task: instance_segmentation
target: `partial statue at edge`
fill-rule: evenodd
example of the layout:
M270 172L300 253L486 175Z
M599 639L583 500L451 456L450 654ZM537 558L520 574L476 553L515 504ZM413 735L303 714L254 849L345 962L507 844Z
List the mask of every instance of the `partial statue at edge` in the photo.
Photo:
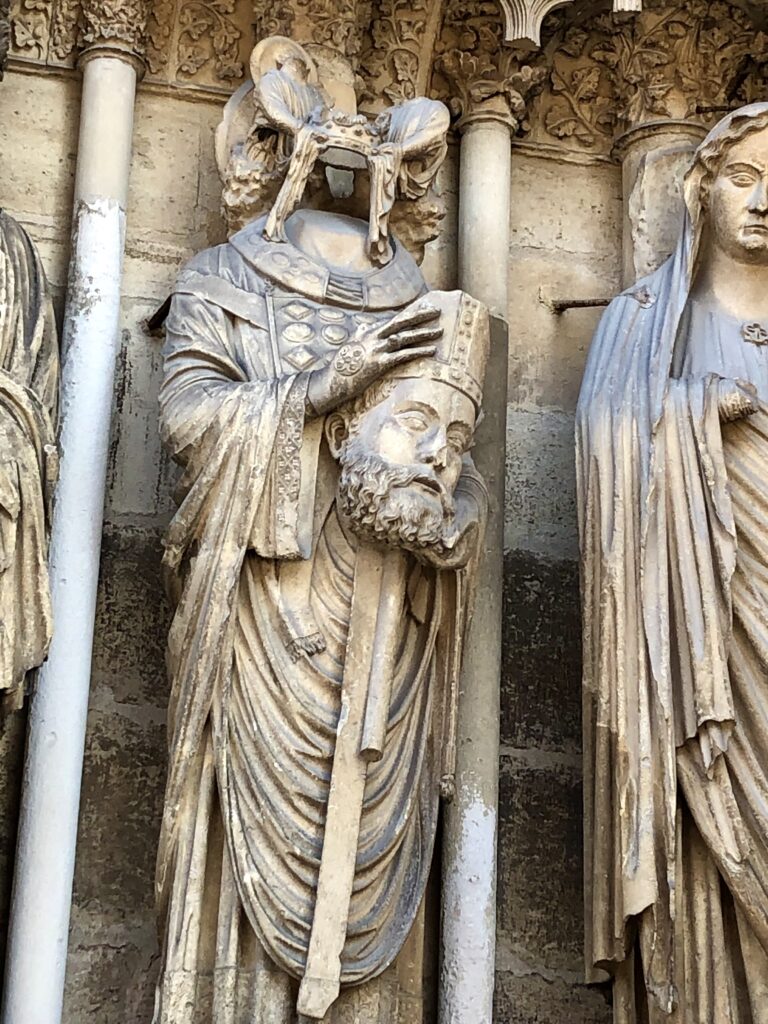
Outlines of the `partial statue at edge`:
M728 115L701 144L685 183L686 219L677 250L663 267L612 302L600 326L589 356L578 409L577 436L584 631L584 682L587 960L589 970L607 969L614 978L614 1018L617 1024L765 1024L768 1020L768 475L768 104L756 104Z
M40 258L26 231L4 211L0 211L0 715L21 708L32 670L40 666L47 655L52 634L52 615L47 561L52 497L58 469L55 427L57 417L59 364L57 335L48 286Z
M421 98L392 108L373 120L336 108L308 54L294 42L277 36L258 45L252 58L253 82L234 94L216 140L227 202L259 215L219 247L202 252L181 272L168 309L160 421L165 442L183 469L179 510L165 538L165 561L177 605L167 651L172 690L169 717L170 766L158 860L157 888L163 945L155 1024L289 1024L317 1019L334 1024L414 1024L427 1018L435 939L430 878L440 798L452 796L459 670L488 498L469 453L480 408L489 341L488 310L463 292L430 292L413 258L388 228L394 203L425 197L445 154L448 112L442 104ZM334 210L349 194L349 172L370 182L368 220L299 206L307 188L318 196L325 171L337 186Z

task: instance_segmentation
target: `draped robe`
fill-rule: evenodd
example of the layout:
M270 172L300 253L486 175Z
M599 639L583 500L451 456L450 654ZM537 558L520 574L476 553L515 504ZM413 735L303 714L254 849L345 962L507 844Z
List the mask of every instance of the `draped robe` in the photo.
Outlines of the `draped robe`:
M615 1024L672 1021L678 1024L765 1024L768 1020L768 489L768 364L765 350L746 344L738 327L715 311L700 308L690 295L697 240L696 224L688 215L679 248L662 268L615 300L603 318L589 356L577 413L577 472L582 560L585 782L585 912L587 969L593 979L606 967L614 977ZM722 426L717 408L720 380L751 380L761 396L759 413Z
M43 663L51 640L52 623L47 561L50 505L58 467L55 432L58 398L58 346L52 306L43 267L34 246L22 226L0 210L0 691L5 711L19 707L24 697L27 672Z
M168 318L160 420L165 440L184 469L180 509L167 534L165 559L178 602L169 640L169 771L158 859L157 891L163 929L163 968L156 999L156 1024L291 1024L309 942L337 724L355 564L355 541L342 530L335 512L336 466L322 440L322 420L305 420L308 371L326 359L355 324L390 316L426 290L411 258L398 245L393 262L377 272L340 279L290 244L265 242L260 221L220 247L197 256L179 278ZM368 769L342 974L343 991L328 1020L417 1021L422 1013L423 908L437 823L441 757L463 623L463 572L437 573L411 560L384 755ZM320 634L326 651L307 657L300 644Z

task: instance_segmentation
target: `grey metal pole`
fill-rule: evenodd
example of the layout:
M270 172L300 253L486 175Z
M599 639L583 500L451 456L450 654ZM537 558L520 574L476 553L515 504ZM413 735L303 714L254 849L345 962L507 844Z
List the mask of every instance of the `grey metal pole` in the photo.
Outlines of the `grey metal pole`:
M135 62L100 51L84 65L71 262L63 340L61 448L61 468L52 526L50 566L55 630L49 656L40 673L30 709L2 1011L2 1024L57 1024L61 1019L90 677L114 373L119 340L120 293L125 231L125 214L137 75Z

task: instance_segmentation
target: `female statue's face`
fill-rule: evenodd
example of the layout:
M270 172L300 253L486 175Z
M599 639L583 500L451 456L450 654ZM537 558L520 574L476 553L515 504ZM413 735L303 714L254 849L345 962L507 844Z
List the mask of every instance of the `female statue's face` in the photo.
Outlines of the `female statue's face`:
M727 151L710 192L709 211L709 222L713 244L738 262L768 266L768 127L746 137Z

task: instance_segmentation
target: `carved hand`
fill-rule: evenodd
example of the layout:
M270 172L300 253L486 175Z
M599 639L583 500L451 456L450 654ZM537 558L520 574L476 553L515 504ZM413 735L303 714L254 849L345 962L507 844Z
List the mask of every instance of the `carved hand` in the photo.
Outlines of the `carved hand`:
M735 421L757 412L759 408L756 389L754 385L745 381L728 379L723 378L718 384L718 405L720 420L725 423Z
M345 402L362 394L368 387L395 367L410 360L433 355L437 346L432 343L441 337L443 329L435 324L441 312L434 307L426 306L416 310L406 310L383 326L361 329L352 341L341 346L334 358L327 366L311 372L308 390L308 400L316 415L324 415Z

